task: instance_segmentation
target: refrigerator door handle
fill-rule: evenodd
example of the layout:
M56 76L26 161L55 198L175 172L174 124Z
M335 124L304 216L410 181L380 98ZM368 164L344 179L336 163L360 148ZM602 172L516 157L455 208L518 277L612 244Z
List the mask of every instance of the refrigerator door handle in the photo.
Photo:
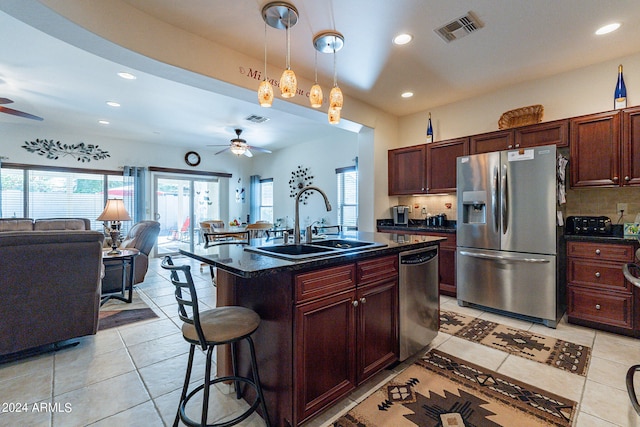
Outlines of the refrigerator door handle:
M497 165L493 171L493 176L492 195L491 193L493 211L494 229L494 233L499 233L499 209L497 201L498 199L499 172Z
M501 180L501 209L502 233L505 234L507 233L508 225L508 186L507 165L503 165L503 174Z
M547 263L551 262L547 259L535 258L523 258L505 257L500 255L496 255L487 253L479 252L459 251L460 255L473 257L482 259L495 260L506 262L512 262L535 263L541 264L543 263Z

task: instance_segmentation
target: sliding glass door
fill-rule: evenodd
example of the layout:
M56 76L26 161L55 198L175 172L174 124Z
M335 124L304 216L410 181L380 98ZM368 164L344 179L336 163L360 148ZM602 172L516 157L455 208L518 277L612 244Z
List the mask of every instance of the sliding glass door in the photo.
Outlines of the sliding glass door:
M154 216L161 225L161 229L154 255L158 257L177 253L180 247L188 247L192 250L195 245L201 244L201 240L199 223L203 220L220 219L220 187L218 178L194 178L168 174L155 174L153 180L154 206Z

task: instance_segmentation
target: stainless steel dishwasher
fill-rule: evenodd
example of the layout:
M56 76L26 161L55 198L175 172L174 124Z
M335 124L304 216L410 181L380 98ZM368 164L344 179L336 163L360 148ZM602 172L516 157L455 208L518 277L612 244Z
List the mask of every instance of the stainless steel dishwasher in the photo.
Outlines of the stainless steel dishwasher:
M438 258L438 246L431 246L399 253L400 270L399 275L399 339L400 343L399 360L403 361L415 354L430 343L437 336L439 324L439 281Z

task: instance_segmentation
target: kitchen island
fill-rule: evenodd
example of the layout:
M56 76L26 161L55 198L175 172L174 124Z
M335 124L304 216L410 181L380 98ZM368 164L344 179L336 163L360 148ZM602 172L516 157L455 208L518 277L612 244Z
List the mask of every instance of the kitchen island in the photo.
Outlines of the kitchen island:
M243 305L254 310L260 315L262 322L254 337L256 345L260 376L272 425L281 426L297 426L326 409L374 374L397 361L398 353L398 253L430 246L440 241L441 237L403 235L383 233L355 232L326 238L352 239L375 243L370 246L294 260L256 253L252 247L239 244L223 244L206 247L200 246L194 250L180 249L181 253L215 266L217 270L217 305ZM247 349L240 347L238 357L241 374L248 374L250 370ZM229 370L228 353L218 350L218 374ZM282 240L254 239L249 246L257 247L282 244ZM250 390L246 390L246 398L251 400Z

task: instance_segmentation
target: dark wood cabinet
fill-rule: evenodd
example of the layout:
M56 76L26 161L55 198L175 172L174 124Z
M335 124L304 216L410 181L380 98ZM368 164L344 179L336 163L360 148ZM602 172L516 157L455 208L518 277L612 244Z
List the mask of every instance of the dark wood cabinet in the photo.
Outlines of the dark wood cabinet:
M295 389L294 398L295 418L299 423L311 417L342 397L372 375L396 361L398 356L398 273L397 256L390 256L298 274L295 278L296 294L294 336L294 383Z
M622 119L623 137L622 145L623 149L622 156L622 161L623 185L631 185L633 186L640 185L640 107L635 107L624 110Z
M405 195L426 193L427 189L426 178L426 144L421 145L401 148L388 151L388 195Z
M446 240L439 242L439 288L440 294L456 297L457 293L456 286L456 233L429 233L429 235L447 238Z
M514 140L514 134L512 130L503 130L499 131L475 135L474 135L469 138L470 142L470 153L475 154L506 150L513 148Z
M630 335L634 334L634 288L624 277L621 265L634 260L636 246L632 244L615 244L569 241L567 245L567 313L569 322Z
M569 147L569 119L564 119L548 122L535 124L514 129L514 138L515 142L513 148L523 148L547 145L555 145L558 147Z
M570 119L570 182L572 188L589 187L614 186L620 185L620 153L621 149L620 140L620 111L612 111L574 118Z
M457 157L463 156L469 154L469 149L468 138L461 138L443 141L427 144L427 192L431 194L440 193L456 193L456 171L457 165L456 161Z

